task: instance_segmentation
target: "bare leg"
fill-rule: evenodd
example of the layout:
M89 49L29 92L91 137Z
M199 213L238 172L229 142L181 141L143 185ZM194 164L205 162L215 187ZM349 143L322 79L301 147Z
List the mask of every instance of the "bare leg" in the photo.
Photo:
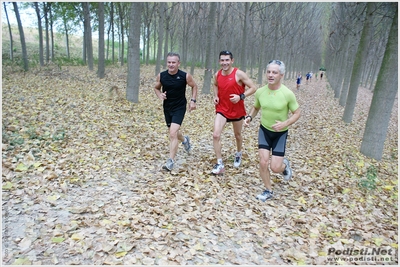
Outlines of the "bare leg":
M180 131L180 125L175 123L171 123L171 125L169 129L170 143L170 158L174 160L177 153L179 142L179 141L183 142L184 140L184 138Z
M243 138L241 134L242 130L242 126L244 121L242 120L238 121L233 122L233 128L236 141L237 151L237 152L241 152L242 150L242 148Z
M275 156L273 155L271 159L271 170L275 173L282 173L285 169L286 165L283 162L284 157Z
M226 118L224 117L220 114L216 114L214 125L213 140L213 145L214 149L217 159L222 159L222 153L221 136L223 129L226 123Z
M265 188L271 191L272 187L271 184L269 168L269 165L270 151L265 149L259 149L260 163L260 169L259 167L260 177L262 178Z

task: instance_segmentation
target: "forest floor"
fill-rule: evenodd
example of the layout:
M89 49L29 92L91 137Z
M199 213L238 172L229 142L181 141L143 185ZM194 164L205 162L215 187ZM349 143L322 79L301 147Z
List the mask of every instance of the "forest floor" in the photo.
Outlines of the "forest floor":
M302 111L301 118L290 128L287 146L287 156L291 162L294 173L292 181L284 182L280 174L272 174L275 199L262 203L254 197L264 189L258 171L257 137L260 115L255 118L250 127L244 128L244 153L242 166L236 170L233 166L234 142L231 125L227 124L222 141L226 172L224 176L214 176L209 174L216 161L212 145L214 110L211 95L199 94L197 110L186 114L182 129L191 139L194 151L186 156L181 144L177 155L178 167L169 174L160 170L168 156L168 137L160 101L154 94L154 66L142 66L141 71L140 103L132 104L124 100L127 74L120 68L107 68L107 78L100 80L85 67L42 68L24 74L3 66L2 89L2 264L67 265L133 264L152 265L226 265L231 264L248 265L329 264L335 261L333 256L348 249L363 249L383 255L385 250L390 257L385 264L398 264L398 106L395 102L382 161L376 161L363 156L359 150L372 96L370 91L360 87L352 124L345 124L341 119L344 109L333 96L333 92L326 80L314 80L297 91L293 79L283 82L295 92ZM201 70L196 70L194 77L200 88L203 83ZM348 255L335 264L353 264ZM252 95L244 100L248 109L252 106L254 99ZM114 85L120 88L121 98L110 90ZM380 257L365 264L381 264Z

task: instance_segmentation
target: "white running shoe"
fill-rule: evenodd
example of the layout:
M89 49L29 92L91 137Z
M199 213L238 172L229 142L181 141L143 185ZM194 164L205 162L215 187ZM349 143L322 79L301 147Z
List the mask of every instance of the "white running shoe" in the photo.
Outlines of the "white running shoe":
M286 166L284 171L282 173L283 176L285 181L289 181L292 177L292 171L290 167L290 162L285 157L283 161L283 162Z
M235 154L234 167L238 168L241 164L242 158L242 152L236 152Z
M213 167L212 173L216 175L221 174L223 174L225 171L224 165L222 164L217 164L219 163L215 164L214 169Z
M263 191L264 192L256 196L256 198L264 202L269 199L273 198L273 191L270 191L267 189Z
M170 171L173 169L174 165L174 161L170 158L169 158L166 163L162 168L165 170Z

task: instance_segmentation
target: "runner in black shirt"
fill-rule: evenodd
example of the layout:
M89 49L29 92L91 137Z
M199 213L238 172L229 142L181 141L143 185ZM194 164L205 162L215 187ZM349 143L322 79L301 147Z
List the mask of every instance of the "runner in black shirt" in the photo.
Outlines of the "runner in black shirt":
M180 62L180 56L176 53L170 52L167 56L167 65L168 69L157 75L155 87L155 92L159 99L163 101L163 107L166 124L169 129L170 143L170 154L166 163L162 168L169 171L174 167L176 153L177 153L179 141L181 141L184 146L186 152L189 153L191 149L190 140L188 136L183 136L180 131L180 127L183 121L186 110L187 101L186 96L186 85L188 84L192 89L192 97L189 104L189 112L196 109L197 85L190 74L179 70Z

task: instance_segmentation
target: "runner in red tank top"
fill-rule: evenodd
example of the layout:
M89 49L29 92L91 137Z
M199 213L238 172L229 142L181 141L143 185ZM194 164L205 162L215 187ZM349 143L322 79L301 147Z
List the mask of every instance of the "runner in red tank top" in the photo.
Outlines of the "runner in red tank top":
M246 114L244 103L245 98L255 93L256 87L251 79L247 75L246 73L232 66L234 62L232 53L228 51L221 51L219 57L219 61L221 68L214 76L214 81L213 85L214 91L214 103L216 106L216 115L214 123L213 144L217 159L217 163L214 167L212 171L213 174L222 174L225 170L222 158L221 135L226 122L232 122L236 143L237 151L235 155L234 167L239 167L241 163L242 151L242 143L243 139L241 134L243 122ZM246 86L250 89L245 90Z
M233 68L232 72L227 75L222 75L223 69L219 70L217 74L218 94L219 101L216 105L216 113L219 113L229 120L235 120L243 118L246 114L245 106L244 105L244 101L240 101L234 104L230 99L232 94L240 95L245 93L245 84L238 84L236 80L236 76L237 68Z

